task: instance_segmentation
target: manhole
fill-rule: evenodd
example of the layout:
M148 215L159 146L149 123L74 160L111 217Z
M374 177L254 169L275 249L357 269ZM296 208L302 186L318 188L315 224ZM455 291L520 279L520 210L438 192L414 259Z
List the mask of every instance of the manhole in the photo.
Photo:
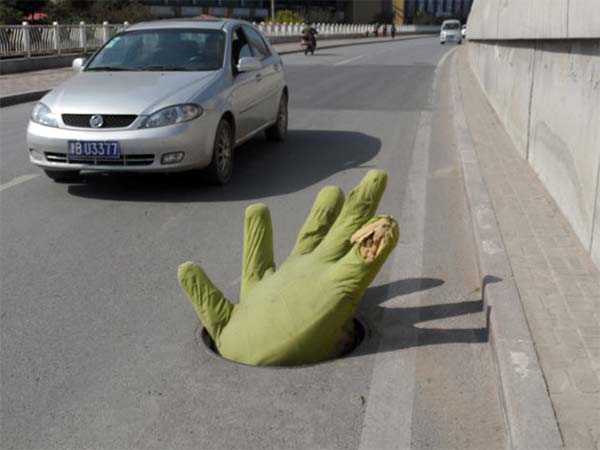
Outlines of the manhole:
M367 325L361 318L356 317L353 319L354 335L354 339L351 345L349 345L345 351L336 358L331 360L323 361L321 363L350 356L361 344L369 335L369 331ZM247 365L245 364L230 360L221 356L219 353L215 343L204 327L200 327L198 331L199 339L197 339L198 342L209 355L234 364ZM306 367L304 366L248 366L251 367L291 368L296 367ZM313 365L312 363L307 366Z

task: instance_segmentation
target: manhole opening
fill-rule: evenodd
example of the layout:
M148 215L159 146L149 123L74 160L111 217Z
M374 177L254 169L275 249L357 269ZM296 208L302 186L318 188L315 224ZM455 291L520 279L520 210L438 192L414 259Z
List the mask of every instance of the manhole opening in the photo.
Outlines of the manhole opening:
M350 356L362 343L368 335L369 331L365 323L360 319L355 317L353 320L354 336L353 342L336 358L321 362L321 363ZM201 327L199 343L212 355L224 360L235 364L246 365L223 357L219 353L215 343L205 328ZM283 368L304 367L301 365L299 366L261 366L259 367ZM253 368L258 366L249 366Z

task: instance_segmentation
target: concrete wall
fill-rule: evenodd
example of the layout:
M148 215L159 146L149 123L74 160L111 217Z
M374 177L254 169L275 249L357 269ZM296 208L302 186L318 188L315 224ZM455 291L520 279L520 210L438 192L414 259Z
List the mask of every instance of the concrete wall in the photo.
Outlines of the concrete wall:
M592 244L591 253L597 265L600 267L600 219L597 214L600 214L600 186L598 186L596 190L597 195L596 198L595 212L596 216L594 223L594 227Z
M596 0L475 0L468 21L469 37L473 39L559 39L600 38L600 2Z
M490 102L503 122L519 153L527 160L565 215L584 246L600 269L600 0L476 0L468 20L469 60Z

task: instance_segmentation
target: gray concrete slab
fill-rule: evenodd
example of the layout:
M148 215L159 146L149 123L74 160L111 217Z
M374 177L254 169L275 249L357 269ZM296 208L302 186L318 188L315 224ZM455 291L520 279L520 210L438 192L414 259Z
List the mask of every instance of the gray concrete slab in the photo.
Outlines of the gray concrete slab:
M600 164L600 126L600 107L600 75L596 68L600 61L600 40L574 43L566 42L556 43L548 42L541 44L536 53L529 131L530 139L528 159L532 167L569 220L572 227L585 247L590 249Z
M568 22L568 34L569 38L600 38L600 8L597 2L586 0L580 1L569 1Z
M596 0L479 0L473 4L469 19L469 39L498 40L547 39L600 39L600 6Z
M2 109L2 148L0 214L1 338L0 357L1 447L38 448L368 448L375 422L392 442L408 442L412 448L505 448L505 432L500 410L471 235L454 138L447 83L440 84L438 97L430 98L436 65L447 49L434 38L370 46L324 50L311 57L290 54L284 58L291 94L289 139L282 145L269 144L260 136L239 149L233 182L224 188L211 188L181 176L116 176L86 175L73 184L52 183L27 164L23 135L31 105L19 105ZM401 243L363 300L360 311L372 333L352 357L312 367L279 370L245 367L216 359L202 349L197 340L198 320L176 281L176 265L189 259L199 262L230 299L238 298L243 210L256 200L270 205L274 225L276 262L283 261L318 190L328 184L337 184L347 193L371 167L385 168L391 177L380 209L400 218ZM406 419L401 427L393 420L397 416Z
M485 300L492 298L492 336L501 344L497 355L501 364L503 355L509 358L502 373L508 376L507 405L533 415L535 420L549 417L548 409L529 409L535 402L531 395L537 390L525 388L525 384L533 382L539 377L535 362L536 355L523 343L531 341L521 332L526 329L533 340L546 385L566 449L596 449L600 434L597 406L600 402L600 353L598 346L597 332L600 327L600 274L557 205L533 170L514 148L500 121L482 93L473 88L477 83L466 65L462 64L459 71L462 95L468 129L482 174L481 180L490 197L494 221L480 219L490 214L473 214L477 225L489 232L490 226L499 230L510 265L510 285L496 282L486 287ZM516 420L518 439L536 431L536 427L525 426L530 418ZM527 323L514 328L521 310L525 311ZM525 389L526 393L510 400L516 390ZM539 436L549 438L551 434L538 429ZM510 348L512 341L514 354L501 350ZM534 433L532 441L540 447L538 438ZM486 267L490 268L489 255L485 255ZM515 298L516 288L520 302ZM468 180L469 170L464 171Z
M487 187L480 168L478 148L475 144L467 121L463 97L477 95L477 89L467 89L469 80L465 75L470 69L464 64L465 58L460 57L455 62L452 85L455 124L465 180L465 189L471 215L473 230L477 244L477 254L483 289L483 299L490 310L490 333L499 379L500 395L507 424L510 448L521 449L561 449L563 443L530 331L517 286L513 278L512 270ZM484 112L471 107L468 111L469 117L482 114ZM495 118L488 116L487 122ZM502 126L499 121L495 126Z

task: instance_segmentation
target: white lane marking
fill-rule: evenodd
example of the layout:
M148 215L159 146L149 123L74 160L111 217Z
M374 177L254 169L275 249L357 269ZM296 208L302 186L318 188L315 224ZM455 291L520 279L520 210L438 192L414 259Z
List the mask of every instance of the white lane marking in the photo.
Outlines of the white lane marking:
M411 448L413 410L416 385L416 357L417 349L414 334L409 334L390 321L388 310L405 305L408 298L415 302L421 294L417 292L409 296L391 298L386 302L382 320L381 335L375 360L360 441L359 450L368 450L407 449ZM432 111L421 111L418 127L412 152L412 159L408 177L407 189L400 220L404 227L400 230L401 240L395 251L390 272L392 278L403 276L422 276L423 250L427 195L427 184L433 116ZM440 69L451 51L444 55L437 64L430 93L430 104L434 101ZM397 348L398 342L404 342L406 348L389 355ZM388 298L393 294L389 291Z
M15 178L5 183L0 185L0 192L30 180L35 178L39 176L39 174L25 174L27 175L22 175Z
M343 60L333 64L335 66L345 65L346 64L357 60L362 58L366 56L367 55L359 55L357 56Z

